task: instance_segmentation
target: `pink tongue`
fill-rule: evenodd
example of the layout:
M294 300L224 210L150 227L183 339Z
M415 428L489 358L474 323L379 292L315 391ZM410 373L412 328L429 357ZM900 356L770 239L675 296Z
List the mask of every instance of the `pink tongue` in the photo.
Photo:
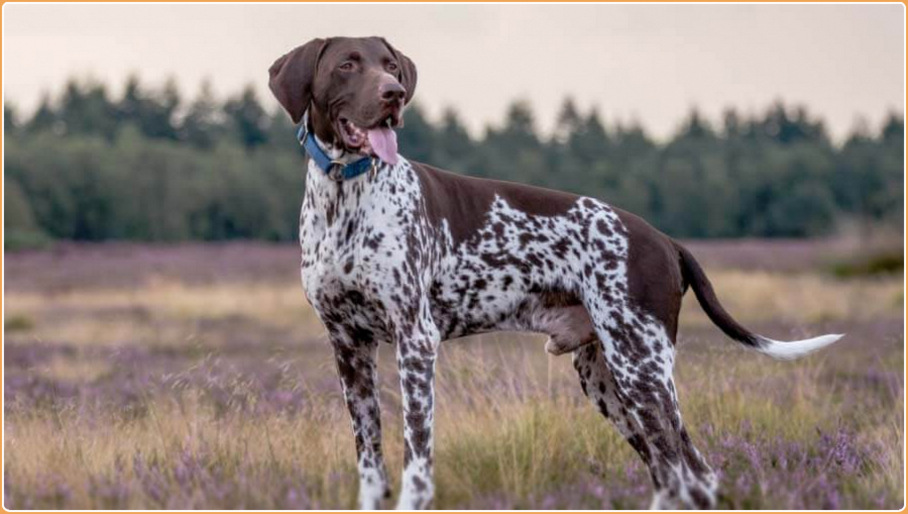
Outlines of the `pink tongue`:
M386 127L368 129L368 137L371 147L377 156L382 160L392 165L396 164L398 159L397 152L397 141L396 134L393 129Z

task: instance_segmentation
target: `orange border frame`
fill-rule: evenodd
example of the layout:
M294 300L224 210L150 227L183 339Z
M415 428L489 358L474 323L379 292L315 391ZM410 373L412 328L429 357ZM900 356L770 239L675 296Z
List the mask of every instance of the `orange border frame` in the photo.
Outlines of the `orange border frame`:
M622 2L611 0L602 1L592 0L579 0L574 3L664 3L668 4L703 3L731 4L742 3L783 3L795 4L808 3L839 4L893 4L900 3L904 6L903 17L903 22L907 21L908 7L908 0L902 0L887 2L877 2L861 1L851 2L843 0L821 0L781 1L775 2L768 0L757 0L749 2L728 2L721 0L703 0L699 2L686 2L678 0L639 0L635 2ZM102 0L94 2L81 2L77 0L62 0L62 2L55 2L51 0L40 0L16 2L5 0L0 0L0 27L2 27L4 8L7 4L48 3L153 3L245 3L252 4L257 3L244 0L203 0L199 2L182 1L168 2L161 0L154 0L150 2L135 0L116 1L112 0ZM504 2L488 2L478 1L456 2L451 1L429 2L422 2L418 0L400 0L394 3L467 3L473 4L492 3L551 3L538 0L521 1L517 0L504 0ZM326 3L309 0L298 1L288 0L271 0L275 3ZM388 3L381 0L360 0L360 2L327 2L330 3ZM55 512L53 511L12 511L7 509L5 505L0 502L0 508L5 512ZM868 512L908 512L908 502L900 510L896 511L865 511ZM903 359L903 371L908 375L908 355ZM0 287L3 283L3 262L0 258ZM906 227L903 237L903 251L906 250L905 242L908 237L908 227ZM65 512L122 512L120 511L105 511L74 510ZM903 468L903 475L905 479L906 491L908 491L908 476ZM903 95L908 81L908 73L906 73L903 83ZM0 30L0 55L2 55L3 44L2 39L2 30ZM903 449L906 453L903 462L908 461L908 449L903 443ZM187 511L125 511L129 512L183 512ZM773 512L823 512L821 511L769 511ZM213 511L201 511L202 512L214 512L227 514L235 511ZM0 457L4 457L5 446L5 440L3 447L0 451ZM0 70L0 90L3 84L2 70ZM903 192L908 197L908 185L904 185ZM3 155L3 143L0 139L0 155ZM3 237L3 225L0 223L0 237ZM2 366L0 366L0 382L3 378ZM904 399L906 411L908 415L908 401ZM5 250L0 249L0 256L5 257ZM903 312L908 319L908 305ZM0 196L3 192L3 186L0 182ZM3 300L0 296L0 310L3 306ZM903 338L904 336L905 321L903 317ZM908 26L903 25L904 30L908 33ZM332 512L356 512L354 511L328 511ZM904 70L908 70L908 58ZM527 512L546 512L544 511L523 511ZM905 98L908 106L908 93ZM0 212L0 221L4 215ZM0 347L2 347L2 338L0 338ZM0 481L5 480L5 477L0 477ZM629 512L643 512L641 511L625 511ZM847 511L851 512L865 512L863 511Z

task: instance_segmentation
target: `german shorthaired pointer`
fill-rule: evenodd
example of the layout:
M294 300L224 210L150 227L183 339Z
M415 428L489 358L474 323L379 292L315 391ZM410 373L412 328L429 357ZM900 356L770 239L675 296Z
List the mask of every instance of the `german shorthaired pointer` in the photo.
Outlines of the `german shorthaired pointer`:
M301 274L306 296L328 331L353 426L360 479L359 502L363 509L376 509L390 493L382 452L375 356L379 341L396 343L402 395L405 446L400 509L426 508L433 498L434 382L437 350L441 341L482 332L513 330L547 333L546 351L557 356L571 351L582 389L602 415L611 420L648 466L655 487L654 508L707 508L715 505L717 478L693 444L682 423L672 374L678 317L682 298L689 285L711 320L731 338L749 348L780 359L795 358L836 341L836 334L786 344L754 334L737 323L720 305L703 270L687 250L634 215L591 198L505 182L469 178L399 157L394 129L402 124L402 109L414 95L417 79L415 64L381 37L316 39L280 57L270 68L270 88L296 124L302 121L300 138L310 156L300 222Z

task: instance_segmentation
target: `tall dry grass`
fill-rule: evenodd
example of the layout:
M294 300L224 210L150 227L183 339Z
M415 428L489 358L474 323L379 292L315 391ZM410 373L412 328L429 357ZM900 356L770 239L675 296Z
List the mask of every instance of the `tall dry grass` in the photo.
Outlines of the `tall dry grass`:
M357 483L349 422L321 329L294 280L260 283L239 277L232 281L201 284L161 279L137 286L6 291L7 340L5 346L4 506L16 508L276 508L354 508ZM727 307L742 321L778 340L836 330L850 335L828 351L795 363L778 363L738 349L707 323L691 297L685 303L676 375L684 416L695 441L722 477L721 508L899 508L904 500L904 343L901 277L836 280L813 271L774 273L720 269L709 274ZM444 344L438 366L436 506L440 508L641 508L649 504L648 474L633 451L583 398L568 357L546 356L539 335L493 334ZM394 481L400 471L402 451L399 393L391 345L379 351L386 457Z

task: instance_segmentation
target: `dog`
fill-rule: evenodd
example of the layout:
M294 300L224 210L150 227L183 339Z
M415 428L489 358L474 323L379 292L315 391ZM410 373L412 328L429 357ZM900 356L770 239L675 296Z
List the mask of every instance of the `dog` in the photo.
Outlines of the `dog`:
M785 343L754 334L735 321L719 302L703 270L689 251L636 216L592 198L501 181L470 178L406 159L398 154L394 129L401 126L403 109L416 92L417 72L413 61L381 37L314 39L277 59L269 70L269 88L295 123L301 123L299 137L309 156L300 222L301 276L305 294L327 331L352 423L358 462L360 508L376 510L391 493L383 457L375 358L380 340L396 344L404 424L404 463L398 509L428 508L433 498L434 384L437 351L442 341L478 333L503 330L531 331L549 335L544 349L555 356L571 352L582 390L602 415L611 420L648 467L654 486L653 508L710 508L716 504L717 477L684 430L672 374L681 298L690 287L710 320L732 339L753 350L780 359L793 359L837 341L839 334Z

